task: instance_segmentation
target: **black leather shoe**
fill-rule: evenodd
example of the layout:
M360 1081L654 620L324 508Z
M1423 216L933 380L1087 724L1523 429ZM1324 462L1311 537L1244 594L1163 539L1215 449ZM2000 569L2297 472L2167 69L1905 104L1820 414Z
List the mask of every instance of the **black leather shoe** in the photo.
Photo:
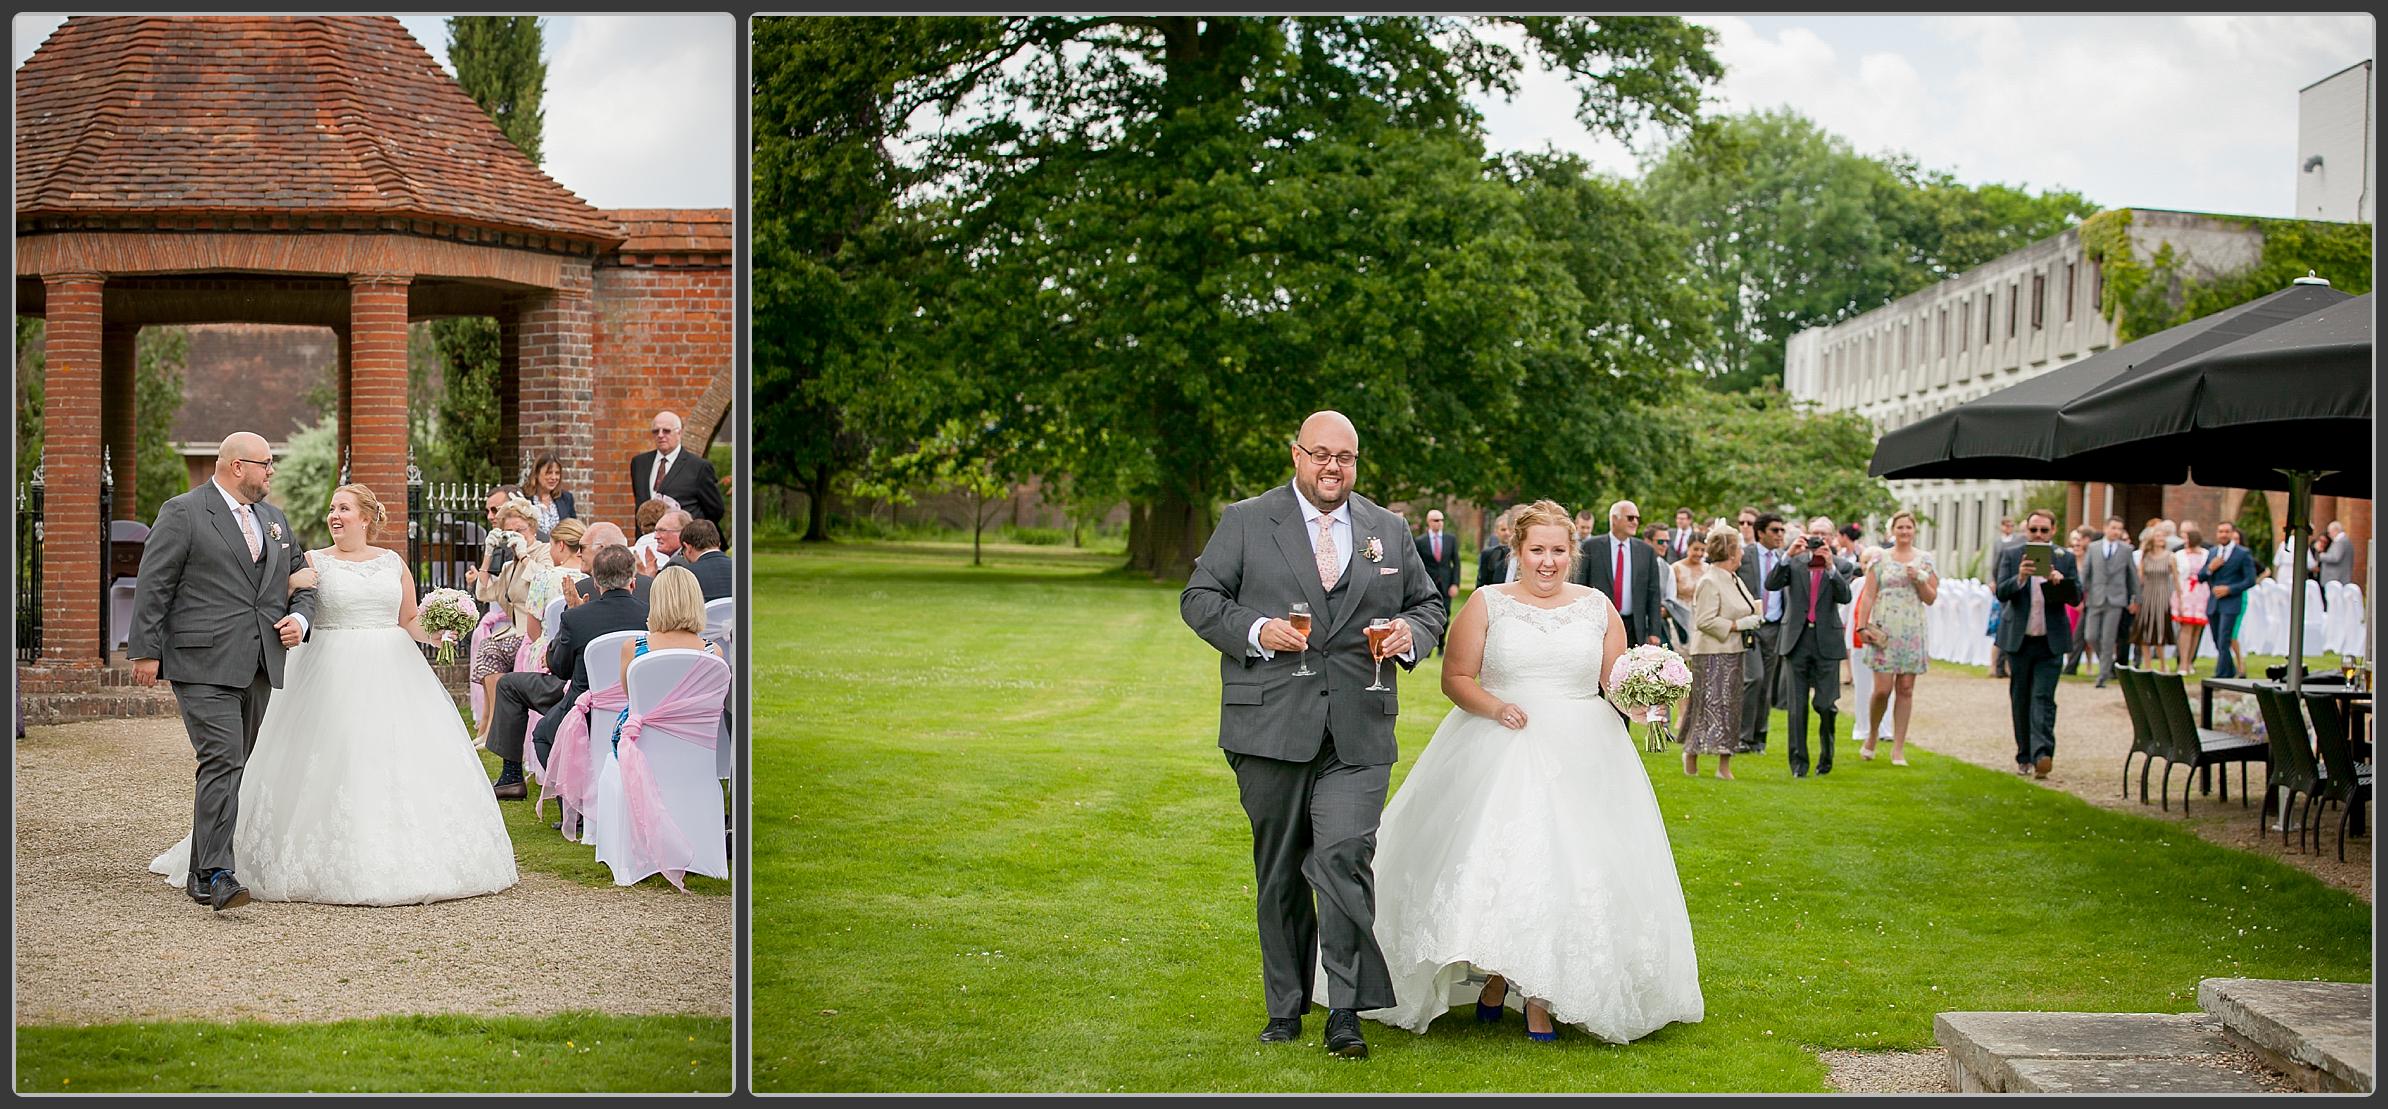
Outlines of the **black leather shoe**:
M201 879L200 872L192 871L188 876L186 883L186 891L195 902L201 904L208 904L211 899L207 883Z
M231 871L217 871L209 883L209 901L214 912L246 905L251 901L250 892L236 880Z
M1368 1047L1361 1033L1359 1016L1354 1009L1330 1009L1327 1021L1326 1046L1330 1054L1343 1058L1362 1059L1368 1057Z
M527 791L524 781L516 780L511 782L498 782L493 787L495 797L500 800L515 799L526 799Z
M1259 1036L1259 1043L1290 1043L1301 1037L1302 1023L1300 1016L1286 1018L1270 1018Z

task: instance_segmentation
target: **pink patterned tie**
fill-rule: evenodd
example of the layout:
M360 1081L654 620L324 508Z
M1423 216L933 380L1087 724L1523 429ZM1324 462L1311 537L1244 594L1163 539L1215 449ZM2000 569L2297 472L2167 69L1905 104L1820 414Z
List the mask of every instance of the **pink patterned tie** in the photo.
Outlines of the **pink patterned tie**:
M251 506L243 505L238 509L243 531L253 562L260 561L263 555L263 547L255 526Z
M1315 549L1316 563L1323 589L1330 592L1339 580L1341 571L1340 560L1332 533L1333 518L1330 513L1319 516L1320 537Z

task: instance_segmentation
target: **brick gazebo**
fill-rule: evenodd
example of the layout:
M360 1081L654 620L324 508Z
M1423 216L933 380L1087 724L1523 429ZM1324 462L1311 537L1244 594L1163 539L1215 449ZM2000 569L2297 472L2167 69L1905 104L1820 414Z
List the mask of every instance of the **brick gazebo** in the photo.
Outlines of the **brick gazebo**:
M141 326L216 322L328 327L338 343L339 435L354 480L403 495L408 476L408 323L449 316L492 316L500 325L505 459L554 452L588 516L628 517L627 464L655 407L682 412L691 446L701 451L725 423L734 369L730 212L595 209L538 170L393 17L73 17L17 71L17 313L46 318L46 431L40 644L26 686L62 690L98 685L102 457L113 466L115 515L129 518L136 503L134 339Z

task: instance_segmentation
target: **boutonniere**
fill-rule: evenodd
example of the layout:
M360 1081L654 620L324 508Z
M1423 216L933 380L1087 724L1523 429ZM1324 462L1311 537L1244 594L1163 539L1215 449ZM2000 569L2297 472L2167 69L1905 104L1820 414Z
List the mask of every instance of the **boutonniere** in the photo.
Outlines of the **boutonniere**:
M277 522L268 524L268 534L274 541L279 542L283 540L284 536L284 532L282 526Z
M1365 540L1364 555L1372 563L1382 562L1383 550L1380 540L1374 536L1370 536Z

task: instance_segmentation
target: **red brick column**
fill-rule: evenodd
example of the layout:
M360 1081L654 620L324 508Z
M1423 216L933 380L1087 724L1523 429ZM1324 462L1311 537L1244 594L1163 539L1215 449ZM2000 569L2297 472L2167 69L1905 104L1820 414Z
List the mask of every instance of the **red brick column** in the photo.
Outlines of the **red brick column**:
M567 265L563 287L526 302L518 314L515 335L518 404L517 429L518 452L534 455L553 453L563 465L565 488L574 490L578 516L586 521L609 520L630 524L626 464L610 475L597 471L592 458L594 435L593 401L591 275L586 263Z
M350 481L370 486L384 505L401 514L405 500L409 431L408 410L407 321L409 278L404 275L364 274L351 276L351 300L346 382L347 402L343 426L349 449Z
M102 528L98 505L103 441L103 276L91 273L44 274L46 289L44 446L42 463L45 488L43 531L42 639L39 654L44 666L97 669L101 665L99 616Z
M127 520L136 519L138 463L136 440L137 417L135 380L137 327L111 323L102 327L101 364L102 416L103 437L114 476L113 518Z

